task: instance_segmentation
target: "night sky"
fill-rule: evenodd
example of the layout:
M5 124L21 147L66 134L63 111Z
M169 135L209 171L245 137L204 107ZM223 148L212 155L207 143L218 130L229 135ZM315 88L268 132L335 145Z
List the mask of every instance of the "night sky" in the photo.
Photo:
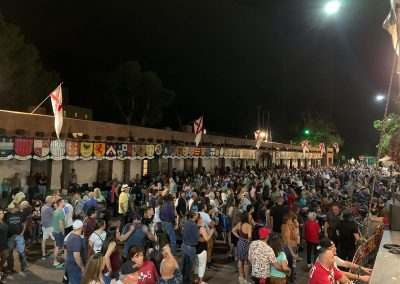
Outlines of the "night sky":
M374 120L383 118L384 104L375 102L374 95L387 92L393 57L393 50L389 35L381 28L389 10L389 0L343 0L344 4L338 15L329 17L323 13L324 0L189 0L63 1L1 0L0 10L6 21L19 25L27 41L37 46L46 69L59 72L64 83L70 90L70 103L91 108L89 74L95 70L113 70L118 64L131 60L138 60L145 70L155 71L161 78L165 87L176 92L176 103L166 111L162 127L167 126L178 129L178 113L184 122L189 122L203 114L205 126L209 131L244 137L248 135L253 139L252 133L257 127L257 105L262 106L270 111L273 141L288 142L293 136L292 126L301 120L300 112L319 113L330 117L335 123L344 140L343 151L356 155L368 152L375 154L378 141L378 132L371 127ZM95 119L104 120L112 116L94 111ZM399 106L394 104L393 111L398 110Z

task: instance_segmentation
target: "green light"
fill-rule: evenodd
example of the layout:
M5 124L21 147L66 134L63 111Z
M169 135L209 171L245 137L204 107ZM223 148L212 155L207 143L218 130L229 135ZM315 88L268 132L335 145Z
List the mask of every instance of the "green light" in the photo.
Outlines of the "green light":
M310 134L310 130L309 129L305 129L304 132L305 135L309 135Z

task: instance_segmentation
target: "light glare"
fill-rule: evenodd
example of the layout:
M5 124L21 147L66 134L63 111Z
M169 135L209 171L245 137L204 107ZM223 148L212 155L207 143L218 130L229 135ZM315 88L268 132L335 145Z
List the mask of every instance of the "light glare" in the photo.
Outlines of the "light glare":
M325 8L325 12L328 14L333 14L337 13L340 7L340 2L338 1L330 1L326 3Z

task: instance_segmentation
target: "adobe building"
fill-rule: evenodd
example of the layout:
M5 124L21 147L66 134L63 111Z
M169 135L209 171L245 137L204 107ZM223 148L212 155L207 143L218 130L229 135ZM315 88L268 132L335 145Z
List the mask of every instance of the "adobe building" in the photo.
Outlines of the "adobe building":
M259 149L255 149L255 140L202 134L202 143L196 148L194 144L194 134L189 126L187 132L148 128L64 117L60 141L56 136L54 130L54 116L0 110L0 179L11 178L18 172L20 176L22 188L26 189L26 178L37 173L44 173L48 178L48 189L57 189L66 187L71 169L75 168L79 184L86 184L90 187L95 181L100 183L113 179L126 182L135 178L160 172L171 174L173 168L190 172L203 167L208 171L214 171L215 167L238 166L242 168L249 166L263 167L278 164L297 167L332 164L333 158L333 148L327 148L327 153L322 157L319 148L310 148L310 152L304 155L300 146L273 142L263 142Z

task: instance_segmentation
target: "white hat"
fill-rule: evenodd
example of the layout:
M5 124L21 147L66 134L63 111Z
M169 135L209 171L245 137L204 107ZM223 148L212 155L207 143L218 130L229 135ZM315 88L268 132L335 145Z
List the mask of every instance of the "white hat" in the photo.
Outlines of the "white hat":
M121 188L122 191L123 189L123 191L129 188L129 185L127 184L123 184Z
M75 220L73 223L73 227L74 231L76 229L82 228L83 226L83 222L80 220Z

